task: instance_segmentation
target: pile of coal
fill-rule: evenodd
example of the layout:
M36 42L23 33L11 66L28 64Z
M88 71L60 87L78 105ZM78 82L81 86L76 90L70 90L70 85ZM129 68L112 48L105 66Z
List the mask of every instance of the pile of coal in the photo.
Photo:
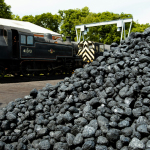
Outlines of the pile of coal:
M82 68L76 69L73 75L69 79L68 77L54 86L48 84L42 89L38 91L34 89L31 91L29 96L26 96L22 99L19 98L14 101L9 103L5 108L0 109L0 149L11 150L15 149L20 150L85 150L150 150L150 63L150 27L142 33L133 33L118 46L116 43L112 43L110 52L104 52L103 56L98 57L96 60Z

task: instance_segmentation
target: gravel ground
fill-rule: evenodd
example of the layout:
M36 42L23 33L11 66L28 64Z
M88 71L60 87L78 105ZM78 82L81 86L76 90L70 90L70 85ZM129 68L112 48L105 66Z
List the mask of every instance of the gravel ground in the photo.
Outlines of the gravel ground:
M37 90L42 89L44 86L45 88L46 83L50 83L50 84L54 85L60 81L64 80L62 79L54 79L56 80L52 80L36 81L23 82L15 83L5 83L7 82L3 83L1 81L0 86L0 107L5 107L10 101L14 101L17 98L22 98L27 95L29 95L31 90L36 87ZM11 82L10 80L9 78L9 82ZM6 79L5 80L6 82Z

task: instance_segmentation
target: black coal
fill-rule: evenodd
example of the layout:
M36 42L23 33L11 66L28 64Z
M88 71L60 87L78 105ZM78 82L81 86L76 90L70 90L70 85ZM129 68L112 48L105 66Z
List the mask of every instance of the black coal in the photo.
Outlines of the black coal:
M98 57L96 60L82 68L76 69L74 73L70 78L66 78L61 82L54 86L48 84L42 89L38 91L35 88L31 91L29 96L25 96L23 99L19 98L11 102L4 108L0 109L0 149L11 150L15 149L20 150L85 150L150 150L150 63L150 27L142 33L131 33L129 37L121 42L119 46L115 43L111 43L111 50L108 52L104 52L103 56Z

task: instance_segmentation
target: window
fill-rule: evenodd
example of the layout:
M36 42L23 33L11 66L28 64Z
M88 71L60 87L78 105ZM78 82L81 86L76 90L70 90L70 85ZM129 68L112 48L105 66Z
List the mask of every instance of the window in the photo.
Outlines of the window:
M104 45L99 45L100 52L104 52Z
M7 45L8 41L7 36L7 32L4 28L3 33L4 39Z
M33 45L33 36L27 36L27 45Z
M89 44L89 49L93 49L93 48L92 44Z
M99 52L99 48L96 44L96 52L98 53Z
M26 36L25 35L21 35L21 44L26 44Z
M83 44L79 44L79 49L83 49Z
M6 36L7 36L7 31L5 30L3 30L3 35Z
M0 35L3 35L3 31L4 30L0 29Z

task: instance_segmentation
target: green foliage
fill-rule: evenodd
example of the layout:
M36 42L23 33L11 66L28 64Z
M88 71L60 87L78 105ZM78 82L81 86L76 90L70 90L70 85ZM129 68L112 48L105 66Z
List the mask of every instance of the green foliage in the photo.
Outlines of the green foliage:
M59 25L61 21L61 20L60 16L55 14L56 15L52 15L51 13L44 13L40 15L36 15L34 21L35 19L35 24L40 26L51 30L57 32L59 32Z
M14 14L10 17L14 20L22 21L21 20L21 19L19 15L14 15Z
M150 24L146 23L148 24L139 24L137 21L137 23L133 21L132 28L131 32L143 32L146 28L150 27Z
M61 17L58 15L57 14L53 15L50 13L44 13L40 15L36 15L35 17L31 15L26 15L22 17L22 21L27 21L35 24L48 29L56 32L59 32L59 26L61 21Z
M89 8L87 7L82 8L81 10L79 9L75 9L63 10L59 10L59 12L58 12L60 15L62 19L61 32L59 32L65 36L71 36L71 40L74 40L75 36L76 38L75 25L78 25L82 23L82 19L84 19L89 13Z
M0 18L12 19L11 18L12 12L10 10L11 6L6 4L4 1L5 0L0 0Z
M26 15L22 17L22 21L27 21L33 23L35 23L35 19L34 16L30 15Z

